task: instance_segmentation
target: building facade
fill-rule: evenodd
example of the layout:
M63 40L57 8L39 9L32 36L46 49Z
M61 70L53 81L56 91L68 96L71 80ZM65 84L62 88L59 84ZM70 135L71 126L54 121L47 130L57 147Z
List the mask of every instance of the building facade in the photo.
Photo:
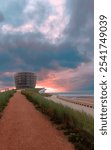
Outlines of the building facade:
M34 88L36 85L36 81L37 77L35 73L29 72L19 72L14 75L16 89L32 88Z

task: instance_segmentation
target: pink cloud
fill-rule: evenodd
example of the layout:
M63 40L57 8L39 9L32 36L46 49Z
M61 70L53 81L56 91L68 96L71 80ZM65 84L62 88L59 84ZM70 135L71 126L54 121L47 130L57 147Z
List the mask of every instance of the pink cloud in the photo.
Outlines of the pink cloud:
M47 89L47 92L60 92L73 91L82 90L93 82L93 74L94 70L93 66L93 62L89 62L91 63L81 63L81 65L76 68L64 68L58 67L58 70L41 69L41 71L37 72L37 78L38 78L37 82L36 87L43 87ZM12 78L14 74L14 72L5 72L0 74L0 77L10 77ZM0 83L0 87L5 87L6 85L7 84L1 81ZM10 85L13 85L13 83L10 83ZM9 86L9 83L8 84Z
M83 63L78 67L76 69L72 69L60 68L56 71L52 70L43 70L45 71L41 70L38 75L43 77L39 80L38 79L37 85L40 86L47 88L45 89L50 88L52 88L54 92L55 91L58 92L79 90L83 89L83 88L88 86L93 78L93 62L91 63ZM49 89L48 91L50 91Z
M1 27L1 32L4 33L12 33L10 34L19 33L24 33L35 32L35 28L36 24L35 26L34 22L27 22L27 23L22 25L18 27L15 27L9 24L5 24L2 26Z

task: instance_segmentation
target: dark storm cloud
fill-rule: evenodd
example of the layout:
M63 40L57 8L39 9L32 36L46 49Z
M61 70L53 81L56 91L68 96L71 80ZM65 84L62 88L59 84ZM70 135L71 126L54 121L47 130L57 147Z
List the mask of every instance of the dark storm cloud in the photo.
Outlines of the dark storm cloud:
M54 45L50 45L49 43L44 43L44 44L37 41L33 41L29 40L27 41L19 39L9 39L11 40L6 42L8 43L2 43L2 49L6 49L4 53L4 51L2 51L0 56L2 57L0 61L3 65L3 70L7 69L7 65L10 65L10 67L8 67L8 70L15 70L19 65L23 70L25 65L26 70L29 69L36 70L36 71L41 69L42 66L42 68L53 69L57 67L55 63L58 63L59 66L64 67L74 68L78 66L82 61L87 62L88 60L80 55L76 49L75 47L75 49L70 45L69 45L66 43L64 43L58 46ZM17 62L18 58L20 60L17 64ZM23 64L21 63L20 62L20 61L23 62ZM33 65L33 69L32 67ZM2 68L1 69L2 71Z
M4 21L4 17L1 11L0 12L0 22Z
M61 21L59 13L61 14L62 7L59 9L57 9L57 16L53 16L55 15L52 10L50 4L47 5L47 0L44 4L42 1L30 0L26 1L24 0L20 0L19 3L13 0L13 3L9 0L10 4L8 5L2 0L3 6L1 4L0 9L2 9L3 15L0 11L0 23L4 22L4 15L5 17L5 22L0 28L1 33L0 38L0 72L6 72L27 71L31 71L38 72L42 69L49 71L44 71L44 75L42 75L41 80L50 74L50 71L54 70L57 71L61 68L68 69L75 69L79 67L83 63L93 63L93 18L93 10L94 4L93 0L66 0L66 6L64 9L66 14L70 19L63 33L60 32L63 26L58 26L58 21ZM86 83L84 82L92 81L85 85L84 89L93 88L93 73L90 75L86 73L82 79L81 73L78 81L78 78L69 77L68 80L70 81L67 87L71 90L75 89L74 84L81 82ZM57 31L58 31L63 39L57 42L53 43L51 37L53 38L56 34ZM6 82L10 81L10 85L13 80L11 76L5 76L2 79L3 73L0 78L0 81ZM64 84L65 80L61 79L55 82L60 86ZM52 29L52 31L47 33L45 29ZM51 24L50 19L54 19L53 25ZM41 30L41 26L45 21L45 25ZM60 25L63 24L64 26L64 22L59 22ZM58 28L59 30L53 30ZM50 37L48 40L47 37ZM51 18L47 17L51 16Z
M94 35L93 34L93 29L92 31L93 26L94 16L93 11L94 13L94 1L92 0L90 0L90 3L89 0L82 0L84 1L78 0L70 0L68 1L67 2L69 7L69 11L67 12L71 13L70 22L68 27L68 31L67 34L69 34L72 38L72 36L77 37L79 35L81 35L81 32L88 34L90 36ZM89 34L89 33L87 32L90 30L92 32ZM88 29L89 27L89 30L87 30L85 29Z
M69 0L68 2L67 0L68 11L71 15L69 24L65 32L68 36L67 40L68 40L72 43L77 46L79 51L84 54L87 53L89 54L89 57L93 57L94 45L94 1L92 0L82 0L84 1L78 0Z

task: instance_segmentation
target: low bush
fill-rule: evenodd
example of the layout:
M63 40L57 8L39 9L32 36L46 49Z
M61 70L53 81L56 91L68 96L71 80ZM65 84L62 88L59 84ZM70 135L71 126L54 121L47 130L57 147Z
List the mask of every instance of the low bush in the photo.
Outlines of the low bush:
M1 92L0 95L0 112L2 112L5 107L6 107L8 102L9 102L10 97L12 97L15 92L15 90L9 90L11 91Z

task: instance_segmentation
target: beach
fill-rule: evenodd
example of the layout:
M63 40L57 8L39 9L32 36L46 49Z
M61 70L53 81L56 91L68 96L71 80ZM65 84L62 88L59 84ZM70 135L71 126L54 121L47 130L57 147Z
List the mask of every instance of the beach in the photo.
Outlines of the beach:
M53 95L49 97L46 97L46 99L51 100L57 103L59 103L65 106L67 106L73 109L78 111L87 113L89 115L94 116L94 97L92 96L80 96L74 97L76 96L72 97L74 96L70 97L68 97L56 95Z

